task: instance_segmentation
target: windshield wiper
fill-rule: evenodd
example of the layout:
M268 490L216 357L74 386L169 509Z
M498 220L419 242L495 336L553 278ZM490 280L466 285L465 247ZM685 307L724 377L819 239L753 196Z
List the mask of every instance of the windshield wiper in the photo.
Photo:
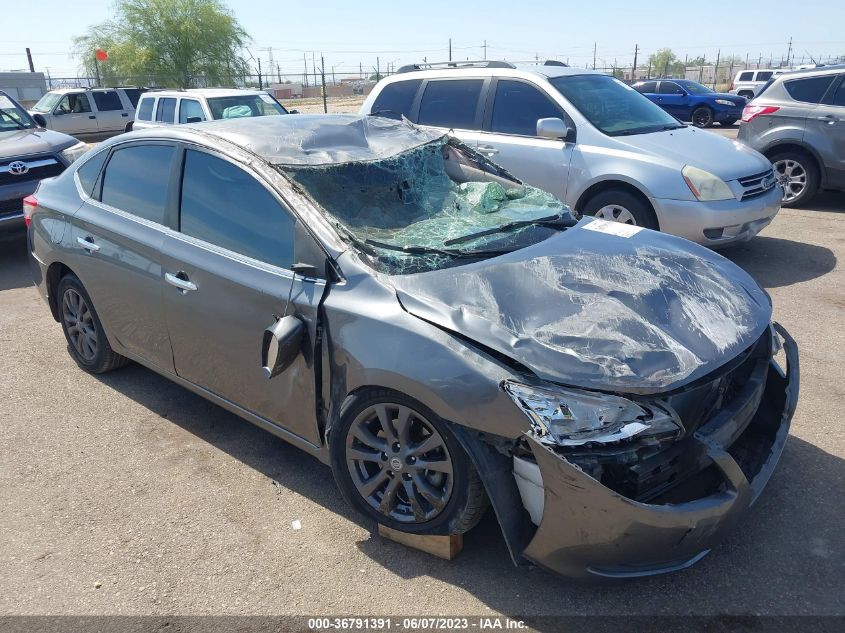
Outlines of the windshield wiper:
M366 239L364 242L367 246L400 252L406 254L412 255L433 254L438 254L451 257L465 258L470 257L485 257L502 255L511 251L502 249L492 250L477 250L469 251L412 245L399 245L382 242L370 239Z
M504 224L474 233L447 240L443 244L447 246L462 243L493 234L510 231L533 225L554 228L568 228L574 226L577 222L568 214L558 214L554 215L530 220L522 220L509 222Z

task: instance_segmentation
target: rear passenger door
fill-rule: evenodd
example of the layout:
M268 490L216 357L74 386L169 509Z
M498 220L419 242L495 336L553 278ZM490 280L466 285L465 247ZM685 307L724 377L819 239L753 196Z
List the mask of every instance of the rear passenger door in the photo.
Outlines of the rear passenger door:
M812 137L813 146L818 152L823 162L828 184L835 187L845 187L845 74L839 74L826 92L818 107L816 107L807 121L807 138Z
M130 119L130 111L124 107L119 94L116 90L108 90L104 91L94 91L91 93L97 110L99 132L123 132L126 124Z
M176 98L170 97L159 97L156 105L155 120L157 124L172 124L175 122L176 106Z
M412 117L418 124L436 128L450 133L474 149L478 143L482 123L485 89L490 80L482 78L461 78L451 79L433 79L425 82Z
M570 126L575 126L562 108L537 86L524 80L512 79L497 79L492 83L482 131L479 135L478 150L522 180L552 193L562 200L565 199L569 168L574 145L563 140L543 138L538 137L536 133L537 121L542 118L559 118Z
M81 167L77 175L84 192L84 202L73 218L70 245L75 255L69 265L78 275L92 299L111 343L117 352L131 355L162 370L173 373L170 343L161 305L162 276L160 250L168 222L168 201L173 179L179 174L173 170L176 148L172 143L146 141L118 145L113 148L102 172L93 173L95 156Z
M326 285L324 277L326 256L281 199L257 175L223 155L195 146L187 146L183 154L178 230L165 236L162 252L164 268L163 303L178 375L251 413L314 444L320 443L317 425L313 346L315 341L317 307ZM261 354L264 331L283 315L295 315L304 321L309 332L302 353L285 372L268 380L262 372ZM291 271L295 261L314 265L318 272L315 278L306 278Z

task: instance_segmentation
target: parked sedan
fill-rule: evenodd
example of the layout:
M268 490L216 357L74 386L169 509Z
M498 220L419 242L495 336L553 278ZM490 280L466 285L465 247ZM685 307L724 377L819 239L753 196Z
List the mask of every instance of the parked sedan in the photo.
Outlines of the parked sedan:
M368 518L398 530L421 534L455 534L470 530L491 503L514 559L570 575L629 577L678 570L701 559L759 496L781 455L798 395L797 348L783 328L771 322L772 306L766 294L744 271L710 250L673 236L593 218L577 221L553 195L523 184L455 139L398 120L337 115L239 119L137 131L106 142L57 179L44 183L26 205L35 281L67 338L69 352L81 369L98 374L135 360L331 464L342 494ZM787 363L773 357L783 343Z
M718 122L724 127L732 126L741 117L743 108L748 101L743 96L716 92L697 82L689 80L648 80L635 83L633 87L639 92L661 107L668 113L683 121L689 121L697 127L707 128Z

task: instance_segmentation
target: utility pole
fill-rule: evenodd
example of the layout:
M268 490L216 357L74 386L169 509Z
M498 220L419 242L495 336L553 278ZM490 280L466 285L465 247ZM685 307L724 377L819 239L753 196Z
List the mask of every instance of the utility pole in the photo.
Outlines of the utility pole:
M308 86L308 78L307 61L306 54L303 52L304 71L303 76L303 88L307 88Z
M486 62L487 56L487 43L485 38L483 46L484 53L483 54L483 58Z
M28 58L29 71L35 73L33 61L30 48L28 46L26 49L27 60Z
M325 72L325 65L323 56L321 53L321 67L322 89L323 97L324 113L327 113L327 97L326 93Z
M788 51L786 59L786 66L789 67L792 48L792 37L790 37L788 45Z
M257 60L258 68L258 74L259 90L263 90L263 83L262 76L261 61L260 56Z
M721 49L717 50L717 56L716 63L714 68L713 83L713 88L715 91L717 80L718 72L720 56L720 50Z
M281 84L282 82L280 68L278 61L276 64L277 74L278 83Z
M359 76L362 81L364 79L363 76L362 64L363 63L359 62Z
M316 88L317 82L317 74L316 67L315 54L313 50L312 52L312 67L314 74L314 85Z
M376 82L380 81L380 59L381 58L377 57L376 74Z
M596 61L597 45L595 41L594 42L593 61L593 70L596 70Z
M452 42L451 38L449 38L448 43L448 58L451 63L452 60Z
M638 49L638 44L635 44L634 58L632 76L632 82L635 82L637 80L636 73L637 69Z
M97 85L99 87L101 82L100 80L99 65L95 49L94 56L94 63Z

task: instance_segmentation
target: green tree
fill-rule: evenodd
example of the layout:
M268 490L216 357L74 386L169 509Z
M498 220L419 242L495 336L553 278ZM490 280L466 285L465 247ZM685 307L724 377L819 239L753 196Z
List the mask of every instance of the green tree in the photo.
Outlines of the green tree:
M117 0L113 19L90 28L88 33L74 39L75 53L89 77L95 75L95 49L100 48L108 52L108 61L99 63L99 73L105 85L142 84L185 88L194 85L235 85L248 71L248 65L240 53L250 38L232 14L219 0Z
M679 62L678 58L672 50L668 48L663 48L649 56L648 61L651 68L651 75L656 77L673 75L678 65L683 66L683 61Z

